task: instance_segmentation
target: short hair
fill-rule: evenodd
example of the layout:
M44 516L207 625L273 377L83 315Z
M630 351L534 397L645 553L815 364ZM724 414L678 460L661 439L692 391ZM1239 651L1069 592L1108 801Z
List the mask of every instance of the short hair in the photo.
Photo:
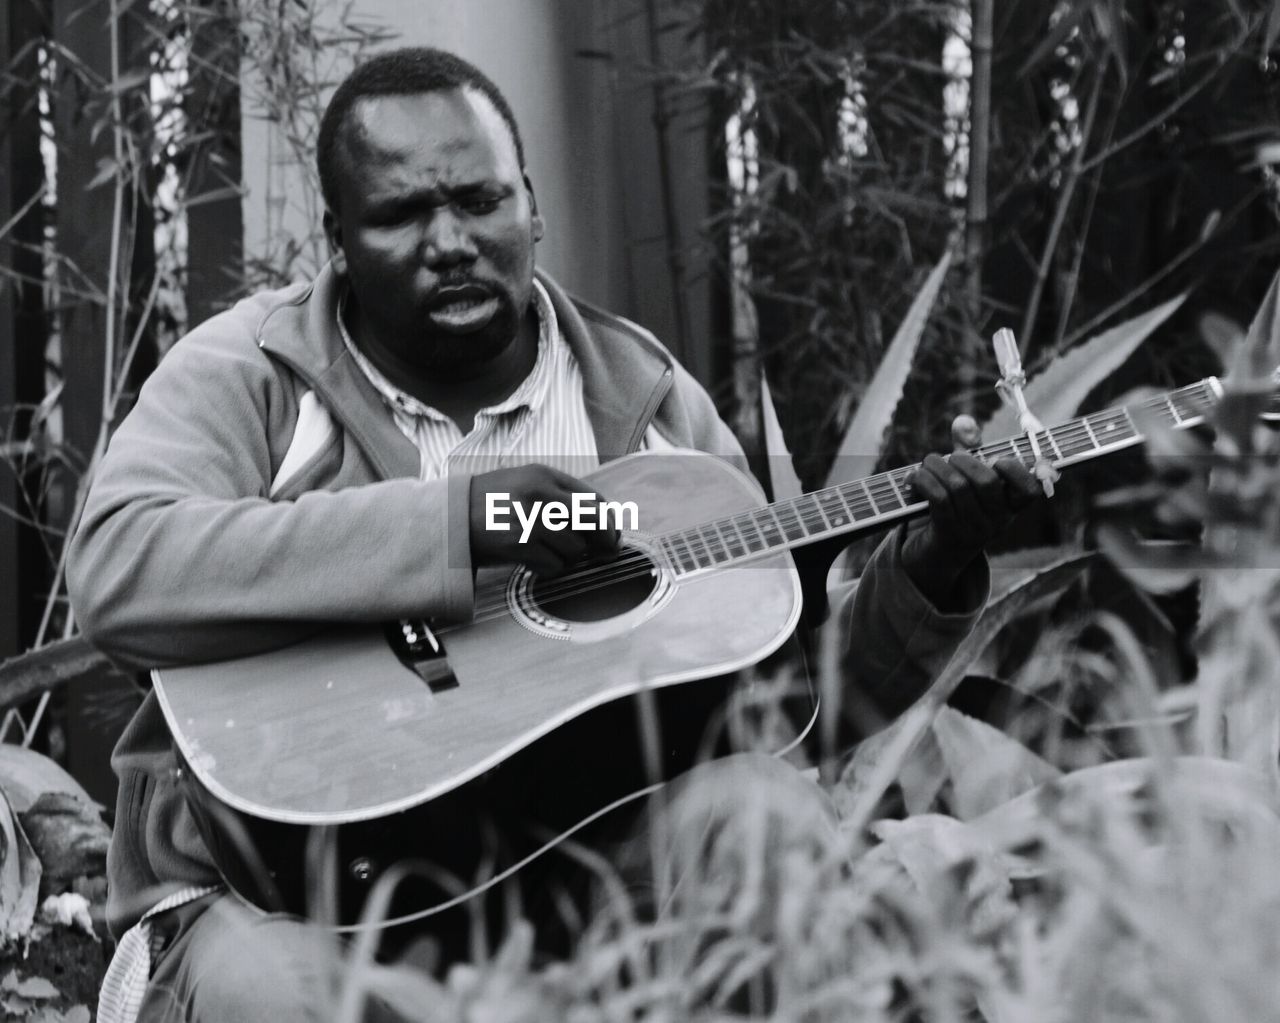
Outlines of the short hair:
M521 170L525 167L523 144L513 112L498 87L478 68L452 53L431 47L407 47L377 54L355 68L337 87L322 116L317 145L316 159L323 198L329 209L337 211L339 145L342 130L350 112L359 100L370 97L411 95L471 87L489 99L510 130Z

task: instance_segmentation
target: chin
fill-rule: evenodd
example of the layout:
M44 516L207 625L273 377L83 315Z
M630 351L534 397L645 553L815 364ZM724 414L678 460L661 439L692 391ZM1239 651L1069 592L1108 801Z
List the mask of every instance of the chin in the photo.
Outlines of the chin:
M425 342L421 351L420 365L425 369L444 371L475 368L491 361L509 348L515 338L511 335L491 331L487 329L472 335L452 336L442 339L431 339Z

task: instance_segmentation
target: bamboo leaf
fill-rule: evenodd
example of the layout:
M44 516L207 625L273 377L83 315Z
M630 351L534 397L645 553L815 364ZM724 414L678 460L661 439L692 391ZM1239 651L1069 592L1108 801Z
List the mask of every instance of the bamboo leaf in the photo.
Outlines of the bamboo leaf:
M877 458L881 450L882 439L902 394L915 352L953 256L949 249L939 261L914 299L866 390L857 412L847 428L825 485L830 486L866 475L874 466L861 470L868 458Z
M1029 382L1024 391L1029 407L1047 427L1071 419L1092 390L1119 368L1144 340L1148 337L1180 307L1187 297L1186 292L1075 347L1055 359ZM1003 405L984 425L983 434L988 441L1001 439L1019 433L1017 413Z
M765 446L773 500L779 501L801 496L802 487L778 419L765 374L761 372L760 395Z

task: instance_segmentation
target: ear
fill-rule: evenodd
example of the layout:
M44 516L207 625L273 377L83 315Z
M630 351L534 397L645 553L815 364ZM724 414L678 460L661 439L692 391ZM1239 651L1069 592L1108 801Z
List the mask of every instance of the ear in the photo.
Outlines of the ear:
M342 241L342 234L340 222L333 212L326 208L322 220L323 228L330 252L332 265L335 272L342 276L347 274L347 262Z
M535 193L531 180L527 173L522 176L531 207L531 221L533 237L535 242L540 241L545 233L545 223L539 212Z

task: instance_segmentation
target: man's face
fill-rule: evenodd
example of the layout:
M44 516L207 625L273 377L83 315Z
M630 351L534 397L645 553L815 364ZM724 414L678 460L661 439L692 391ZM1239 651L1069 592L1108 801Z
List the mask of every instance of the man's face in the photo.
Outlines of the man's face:
M352 110L340 139L339 213L326 213L325 226L338 270L348 275L364 336L413 367L434 372L473 367L503 352L515 338L531 298L535 244L543 230L508 127L487 98L471 89L363 99Z

